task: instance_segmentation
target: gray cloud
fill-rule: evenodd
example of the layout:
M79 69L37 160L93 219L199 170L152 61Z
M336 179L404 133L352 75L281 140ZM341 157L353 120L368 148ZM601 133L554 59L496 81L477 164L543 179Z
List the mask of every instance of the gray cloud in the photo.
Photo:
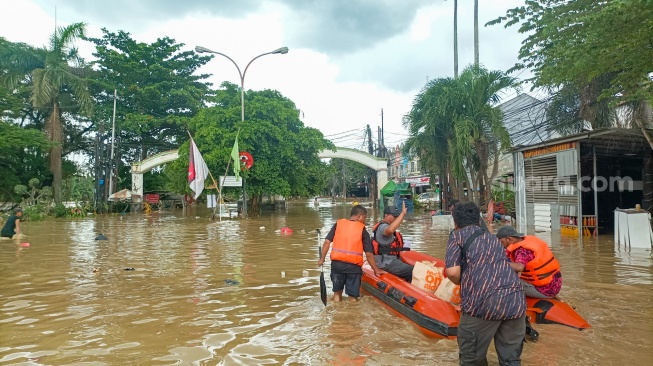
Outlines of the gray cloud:
M302 47L325 53L340 66L339 81L365 82L378 83L389 89L404 92L416 90L422 87L427 79L453 75L452 2L441 0L430 1L420 0L266 0L116 0L101 4L94 0L56 0L60 14L76 14L74 21L92 21L111 30L120 29L134 33L151 24L192 14L209 14L231 18L241 18L261 11L268 2L283 6L284 34L286 45L292 48ZM520 4L522 0L504 0L499 7L493 2L480 2L480 50L481 62L490 69L506 70L515 64L520 43L524 37L514 28L505 29L501 26L483 27L486 22L504 14L506 9ZM459 66L460 70L473 61L472 2L459 2ZM429 38L415 42L408 41L410 27L419 11L427 6L437 8L437 13L431 21L432 33ZM47 11L54 12L53 0L33 0ZM175 34L164 34L174 38Z
M430 37L414 42L408 41L408 34L391 38L366 49L336 57L337 62L341 67L338 77L339 81L352 81L377 83L389 89L401 92L408 92L418 90L425 85L426 80L442 77L453 76L453 24L451 4L445 2L435 5L438 9L437 15L432 20L432 31ZM501 26L485 27L481 25L506 11L501 9L488 10L492 5L485 5L478 11L481 15L479 32L480 54L480 62L489 69L506 71L513 66L517 60L518 51L524 36L518 33L516 28L505 29ZM473 37L472 8L473 4L470 2L464 6L459 4L459 27L458 32L459 54L459 72L473 62ZM528 72L513 76L524 78Z
M381 42L406 31L410 26L418 10L422 7L428 5L428 2L416 0L336 0L326 1L322 0L304 1L285 0L286 4L304 4L294 9L291 15L294 19L288 22L290 41L304 47L333 54L340 54L369 48Z
M287 30L288 45L298 46L333 54L342 54L367 48L403 32L410 26L418 9L430 3L421 0L267 0L284 6L289 10L285 19ZM96 0L57 0L59 9L78 14L82 21L89 18L112 30L116 27L132 33L138 30L142 25L195 13L205 13L221 16L238 18L259 11L266 0L183 0L116 0L99 4ZM51 0L34 0L47 11L55 11Z

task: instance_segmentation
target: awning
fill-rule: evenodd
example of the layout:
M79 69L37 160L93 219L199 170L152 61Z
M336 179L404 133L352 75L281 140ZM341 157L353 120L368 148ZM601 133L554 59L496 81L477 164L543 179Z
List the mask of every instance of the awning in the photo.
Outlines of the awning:
M395 182L391 180L392 181L388 181L384 187L382 187L380 191L382 195L388 197L392 197L394 194L394 192L396 184Z
M140 198L140 195L138 195L127 189L122 190L114 193L109 196L108 199L110 201L121 201L132 200L132 198Z
M394 192L398 192L397 191L401 194L399 195L411 195L412 193L410 185L411 184L407 182L403 182L396 185L394 189Z

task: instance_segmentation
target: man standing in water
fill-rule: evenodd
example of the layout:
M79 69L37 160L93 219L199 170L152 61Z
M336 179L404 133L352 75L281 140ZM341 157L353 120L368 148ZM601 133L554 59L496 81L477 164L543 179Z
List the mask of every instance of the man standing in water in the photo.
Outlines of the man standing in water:
M21 235L20 224L20 219L23 213L21 208L15 208L13 211L13 215L8 218L0 233L1 237L11 238L15 235Z
M322 255L318 262L318 267L323 264L330 246L333 242L331 254L331 280L333 284L334 302L342 302L342 292L345 291L351 301L357 301L360 296L363 260L364 252L368 262L376 275L386 273L377 268L373 253L373 248L370 236L365 227L367 211L363 206L357 205L352 208L349 219L341 219L336 222L328 233L322 246Z
M480 208L472 202L457 204L453 212L455 231L451 233L447 246L445 263L447 276L453 283L461 285L461 315L457 336L460 365L487 365L486 357L488 348L493 338L500 365L511 366L521 365L521 356L526 328L525 316L526 304L522 286L516 273L511 267L504 250L498 238L479 227Z

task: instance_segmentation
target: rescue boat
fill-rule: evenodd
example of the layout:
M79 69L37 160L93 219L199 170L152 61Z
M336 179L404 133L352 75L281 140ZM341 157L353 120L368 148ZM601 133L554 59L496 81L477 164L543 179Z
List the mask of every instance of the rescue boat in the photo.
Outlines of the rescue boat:
M363 268L362 289L374 297L399 316L410 321L415 325L426 335L430 337L454 339L457 335L457 330L460 317L460 307L416 287L404 280L389 273L376 276L370 266L366 262ZM569 326L581 330L591 328L590 324L584 319L569 305L556 299L537 299L527 297L527 317L531 323L544 324L557 324ZM413 265L417 262L427 260L435 263L439 267L444 267L444 261L426 254L413 251L405 251L400 254L403 262ZM537 335L536 330L527 329L528 334L530 330L531 339L536 341Z

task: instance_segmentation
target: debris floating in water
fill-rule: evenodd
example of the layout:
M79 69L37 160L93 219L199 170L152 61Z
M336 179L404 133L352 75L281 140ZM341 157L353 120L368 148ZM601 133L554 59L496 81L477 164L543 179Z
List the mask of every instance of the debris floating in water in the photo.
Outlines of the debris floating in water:
M136 269L132 267L128 267L123 270L128 271L133 271Z
M302 274L303 274L303 277L308 277L309 275L309 271L305 269Z
M101 233L94 239L97 240L108 240L108 238L102 234Z
M239 283L238 281L231 279L226 279L224 280L225 284L230 285L238 285Z
M285 278L285 271L282 271L281 274L281 278Z
M263 226L259 227L260 230L263 231L265 230L265 226Z
M30 243L28 242L24 242L19 245L22 247L30 247Z

